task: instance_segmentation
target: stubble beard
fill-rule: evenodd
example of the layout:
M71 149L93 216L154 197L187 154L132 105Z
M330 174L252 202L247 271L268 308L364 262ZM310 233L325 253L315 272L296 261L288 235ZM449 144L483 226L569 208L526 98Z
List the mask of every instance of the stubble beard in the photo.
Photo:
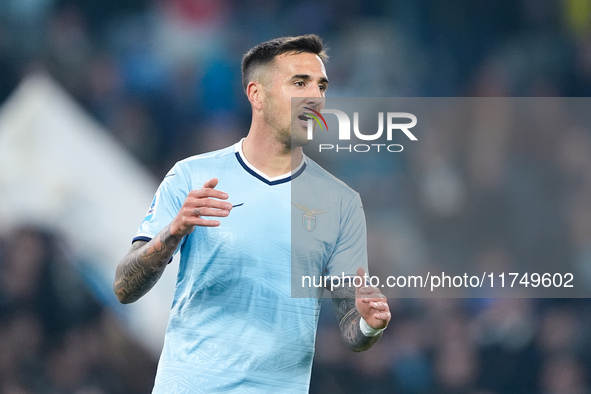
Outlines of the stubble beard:
M288 150L298 147L302 147L310 143L306 136L306 133L296 129L300 126L296 124L295 125L291 125L277 129L277 140ZM293 132L295 128L297 131Z
M305 146L309 143L306 136L306 132L304 131L292 133L292 128L297 129L300 125L295 124L298 119L296 118L292 121L291 116L287 123L281 117L281 115L273 103L268 106L269 110L265 111L264 116L265 123L274 131L276 141L284 146L285 152L290 152L293 148Z

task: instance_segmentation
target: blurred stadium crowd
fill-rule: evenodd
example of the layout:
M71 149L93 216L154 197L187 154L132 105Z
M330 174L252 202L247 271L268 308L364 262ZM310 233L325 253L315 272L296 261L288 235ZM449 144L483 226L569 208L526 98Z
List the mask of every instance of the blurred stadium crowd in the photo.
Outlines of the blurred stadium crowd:
M47 230L36 228L21 228L0 242L0 264L2 268L0 278L0 392L8 394L29 393L73 393L88 394L111 393L148 393L151 389L156 362L134 339L130 338L114 313L97 301L68 252L67 244L58 236Z
M0 0L0 102L6 99L28 71L47 69L78 101L159 178L180 158L229 145L247 133L250 110L241 90L239 65L242 54L251 46L272 37L312 32L323 36L330 48L331 96L589 96L591 92L591 0L360 1L356 0L295 1L181 0L142 1L136 0ZM587 127L558 128L548 126L513 134L488 130L440 133L424 138L411 155L397 155L386 172L391 179L363 198L365 206L392 206L385 212L368 212L370 262L394 260L399 264L438 259L461 259L477 265L507 267L513 259L575 261L582 268L591 264L591 132ZM351 393L582 394L591 392L591 303L585 299L391 299L393 319L380 344L369 352L354 355L339 344L338 328L328 304L321 317L311 393ZM68 254L67 242L47 229L23 228L0 240L0 393L149 393L156 363L124 330L113 311L98 301Z

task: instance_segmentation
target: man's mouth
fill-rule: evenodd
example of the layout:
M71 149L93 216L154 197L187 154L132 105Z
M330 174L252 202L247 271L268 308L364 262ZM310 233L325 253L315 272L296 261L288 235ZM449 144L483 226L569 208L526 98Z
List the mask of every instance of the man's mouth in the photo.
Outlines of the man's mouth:
M312 119L312 118L306 115L306 114L302 114L298 116L298 119L305 121Z

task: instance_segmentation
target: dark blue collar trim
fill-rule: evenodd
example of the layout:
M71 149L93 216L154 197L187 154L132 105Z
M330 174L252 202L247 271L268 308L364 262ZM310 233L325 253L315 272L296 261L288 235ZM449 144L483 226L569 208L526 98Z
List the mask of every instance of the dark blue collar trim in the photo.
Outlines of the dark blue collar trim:
M291 175L281 179L271 181L265 178L257 173L253 170L244 162L239 153L240 152L235 152L236 157L238 161L245 170L253 176L267 184L272 186L288 182L297 177L303 172L306 166L306 163L304 163L299 170L295 173Z

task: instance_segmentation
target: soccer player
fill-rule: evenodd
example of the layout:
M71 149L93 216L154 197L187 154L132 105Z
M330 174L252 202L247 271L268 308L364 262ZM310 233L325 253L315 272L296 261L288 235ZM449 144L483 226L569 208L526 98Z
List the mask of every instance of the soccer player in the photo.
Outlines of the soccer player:
M265 393L303 393L308 392L320 304L319 298L292 298L292 270L317 276L345 276L360 279L367 270L365 219L359 195L303 154L307 121L304 108L319 109L328 84L324 63L326 56L321 39L315 35L273 39L252 48L242 59L243 86L252 107L252 122L247 137L227 148L189 158L177 163L164 178L127 254L118 265L113 289L121 303L135 302L157 282L176 250L181 253L176 289L153 393ZM343 283L332 289L333 302L344 342L354 351L366 350L376 343L391 317L386 299L377 288ZM292 115L292 97L303 97Z

